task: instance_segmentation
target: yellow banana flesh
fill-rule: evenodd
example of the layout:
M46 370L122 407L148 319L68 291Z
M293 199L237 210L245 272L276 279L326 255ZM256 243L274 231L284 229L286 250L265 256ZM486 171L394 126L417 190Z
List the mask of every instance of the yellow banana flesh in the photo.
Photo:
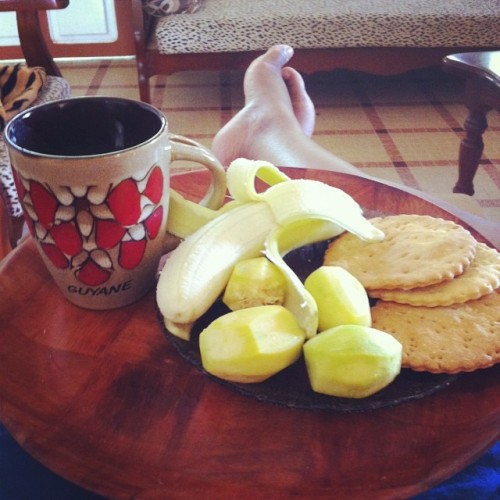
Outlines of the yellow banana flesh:
M290 179L271 163L239 159L231 164L227 171L228 192L234 200L219 210L204 209L174 194L168 230L185 239L170 255L160 275L157 288L157 302L167 327L174 335L188 340L193 323L207 311L224 290L234 265L241 260L261 255L265 250L267 257L282 269L287 278L289 294L287 307L293 312L309 336L315 335L317 327L317 310L313 300L293 272L283 261L282 256L294 248L331 238L347 230L366 240L380 240L384 235L363 217L360 206L345 192L318 181ZM255 185L256 178L271 186L259 193Z
M296 248L332 238L347 230L364 240L380 240L384 234L363 217L361 207L348 195L342 191L317 181L305 180L297 180L286 190L291 206L283 213L278 213L283 208L279 204L280 197L276 197L277 207L274 212L279 224L278 228L271 232L265 242L265 254L283 273L287 280L287 291L285 305L296 317L299 323L306 333L307 339L317 334L318 324L318 313L315 301L290 267L283 261L283 256ZM290 186L280 184L269 188L265 195L265 199L273 207L274 196ZM273 202L269 202L272 195Z
M161 271L157 287L157 300L160 311L167 320L176 323L192 323L207 311L223 290L236 263L243 259L259 256L262 252L264 241L271 230L277 225L273 215L266 204L262 202L245 203L218 216L181 242L179 246L171 253ZM243 223L249 230L242 228Z
M261 201L263 195L257 192L255 184L255 179L259 179L269 186L292 180L272 164L262 161L252 161L241 158L234 161L227 171L226 178L227 188L233 198L239 202L244 203L252 201Z
M287 287L284 306L294 314L300 326L306 333L306 337L310 338L317 333L318 325L318 311L315 301L298 277L286 263L283 258L287 253L302 246L329 239L341 233L342 229L330 222L317 219L313 220L307 219L302 219L277 228L269 234L265 242L265 256L281 270L286 279Z
M184 197L171 188L170 195L169 210L167 224L167 231L171 234L180 238L185 238L206 224L220 215L234 208L235 203L230 202L218 209L212 209L184 198Z
M191 234L211 220L243 203L254 201L261 201L261 195L255 190L255 180L259 179L268 185L272 185L290 180L288 176L271 164L263 161L253 161L241 159L233 161L237 168L228 168L225 181L218 184L226 186L233 199L224 205L208 205L204 202L197 203L185 198L173 189L170 190L170 205L167 226L167 231L171 234L180 238L184 238ZM216 199L221 200L221 194L218 193ZM210 197L208 192L204 199Z

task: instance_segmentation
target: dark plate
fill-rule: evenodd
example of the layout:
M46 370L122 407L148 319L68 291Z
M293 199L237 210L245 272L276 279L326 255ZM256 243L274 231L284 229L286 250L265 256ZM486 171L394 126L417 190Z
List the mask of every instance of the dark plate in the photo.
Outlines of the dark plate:
M252 397L264 402L282 405L293 408L331 410L343 412L354 412L374 410L422 398L450 385L459 375L439 375L403 369L400 375L388 386L372 396L361 399L339 398L316 393L310 388L303 356L291 366L263 382L252 384L233 383L215 377L203 371L198 343L199 334L211 321L230 310L219 300L194 326L190 342L171 335L165 328L160 315L159 320L164 332L182 357L215 381L236 391L241 394ZM291 252L285 259L302 280L321 264L327 243L318 243Z

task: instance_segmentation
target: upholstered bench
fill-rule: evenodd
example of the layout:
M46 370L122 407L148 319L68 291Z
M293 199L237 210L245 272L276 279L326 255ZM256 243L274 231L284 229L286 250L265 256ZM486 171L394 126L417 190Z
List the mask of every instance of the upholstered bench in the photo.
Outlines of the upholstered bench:
M286 43L296 48L293 65L304 72L342 68L380 74L394 74L411 69L440 64L443 57L451 53L500 47L500 2L496 0L415 0L411 1L391 0L256 0L248 1L222 0L180 0L169 2L162 0L133 0L137 62L141 99L150 101L148 79L155 74L170 74L177 71L199 69L238 69L246 67L256 54L277 43ZM183 4L194 12L169 15L169 7L173 10ZM159 6L155 12L154 5L165 7L162 13ZM154 17L150 13L167 15Z

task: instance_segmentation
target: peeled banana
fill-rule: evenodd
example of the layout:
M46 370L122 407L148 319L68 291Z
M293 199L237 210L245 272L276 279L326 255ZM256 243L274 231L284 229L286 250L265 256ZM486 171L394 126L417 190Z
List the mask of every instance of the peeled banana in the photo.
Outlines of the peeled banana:
M234 266L239 260L259 256L262 250L264 241L270 231L277 225L272 213L265 203L254 202L242 205L213 219L187 238L170 254L161 272L157 286L157 302L168 330L179 329L170 323L190 325L209 309L223 290Z
M384 234L368 222L363 216L360 206L345 192L318 181L308 180L291 180L271 163L239 159L231 164L227 171L228 192L234 200L218 211L195 208L178 198L170 210L179 211L170 216L172 221L190 218L193 223L187 222L170 225L169 231L182 226L176 235L186 238L168 257L160 275L157 287L157 303L167 328L173 334L188 340L195 321L206 312L223 291L235 264L241 260L259 256L264 252L286 274L290 298L285 305L297 318L309 337L317 332L317 309L314 302L298 279L283 261L282 256L292 249L317 241L328 239L347 230L366 240L381 240ZM263 192L258 192L255 186L256 178L271 186ZM191 208L198 211L191 217ZM195 231L186 236L188 231Z

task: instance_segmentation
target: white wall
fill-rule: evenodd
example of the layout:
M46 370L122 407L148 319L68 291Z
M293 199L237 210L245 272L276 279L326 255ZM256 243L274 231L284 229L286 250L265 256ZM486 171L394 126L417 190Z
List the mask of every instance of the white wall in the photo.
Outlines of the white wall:
M63 44L86 43L110 43L116 41L118 36L114 4L114 0L71 0L70 5L65 9L48 11L48 16L50 36L54 42ZM15 19L15 13L8 12L0 14L0 46L18 45L18 40Z

